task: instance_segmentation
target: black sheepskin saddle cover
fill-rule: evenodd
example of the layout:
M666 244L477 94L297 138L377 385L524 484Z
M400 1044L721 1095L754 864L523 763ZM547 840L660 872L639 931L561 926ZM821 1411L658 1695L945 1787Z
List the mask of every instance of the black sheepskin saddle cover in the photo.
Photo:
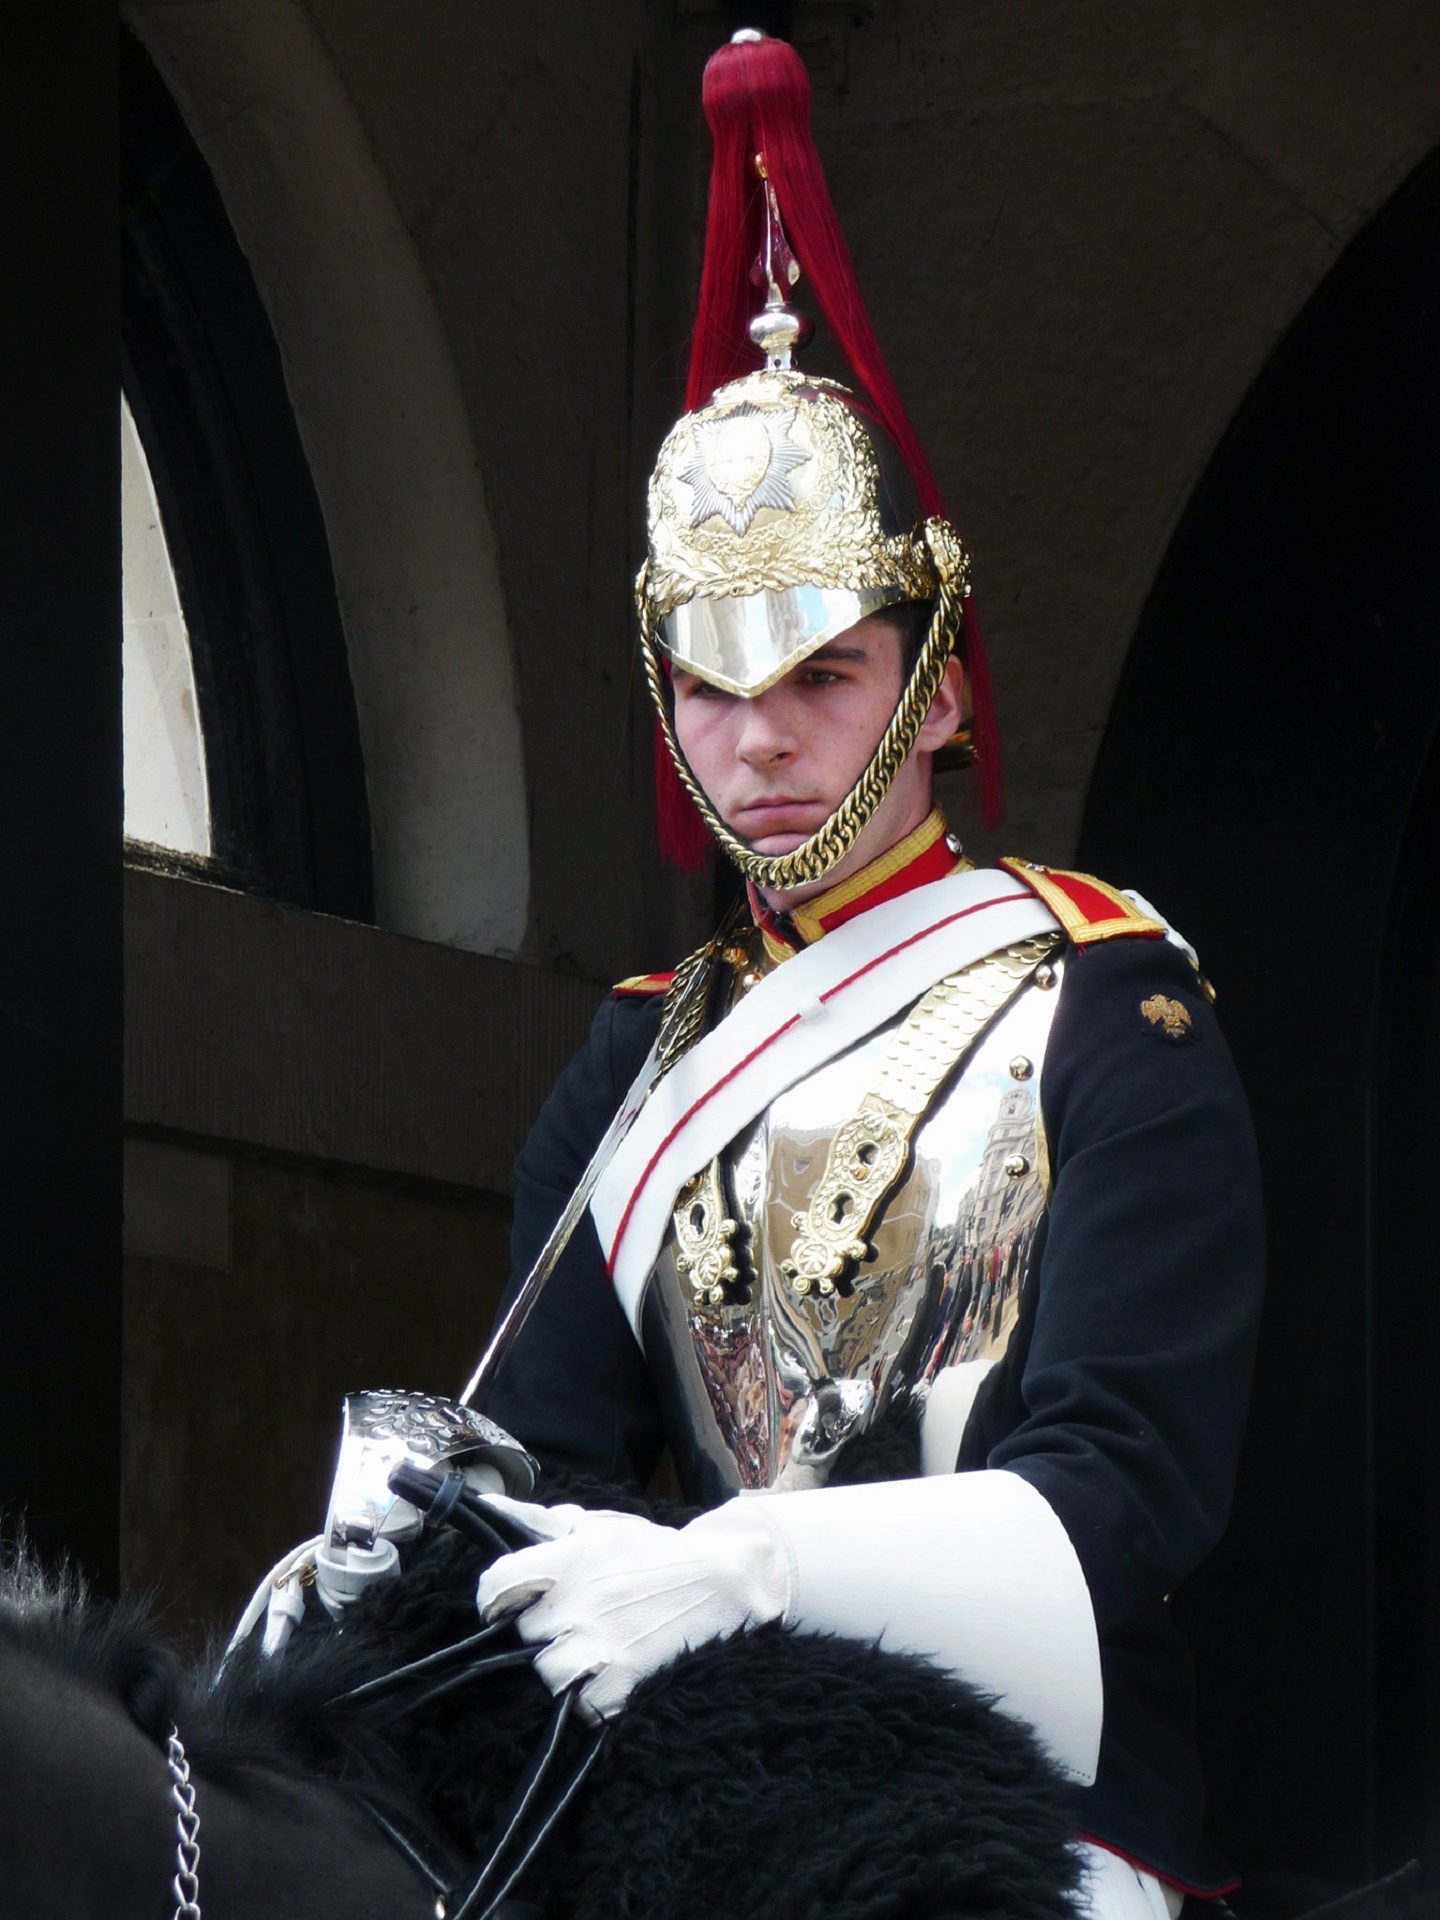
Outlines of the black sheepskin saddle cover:
M612 1729L585 1786L520 1890L555 1920L743 1920L1072 1920L1077 1869L1067 1788L1026 1730L928 1662L853 1641L768 1627L693 1650L641 1685ZM336 1706L336 1697L365 1679L475 1632L474 1591L483 1556L456 1535L429 1536L411 1556L404 1578L373 1589L338 1634L319 1622L298 1634L282 1661L242 1652L214 1683L214 1666L187 1673L143 1623L53 1593L51 1606L0 1604L0 1633L18 1637L113 1693L158 1742L173 1718L202 1780L261 1764L302 1771L425 1809L463 1855L484 1855L551 1710L549 1696L526 1667L489 1677L408 1717L382 1723L362 1705ZM636 1504L592 1495L590 1504Z

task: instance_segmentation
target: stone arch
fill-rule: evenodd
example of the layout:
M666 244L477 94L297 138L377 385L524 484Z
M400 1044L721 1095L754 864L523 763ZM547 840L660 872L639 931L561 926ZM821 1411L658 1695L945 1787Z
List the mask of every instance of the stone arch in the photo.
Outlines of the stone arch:
M517 951L525 934L529 894L527 805L511 643L489 510L451 348L419 259L351 101L305 9L295 0L218 0L204 7L136 1L125 14L159 68L211 169L274 326L292 402L324 516L349 654L372 819L376 916L382 926L490 953Z

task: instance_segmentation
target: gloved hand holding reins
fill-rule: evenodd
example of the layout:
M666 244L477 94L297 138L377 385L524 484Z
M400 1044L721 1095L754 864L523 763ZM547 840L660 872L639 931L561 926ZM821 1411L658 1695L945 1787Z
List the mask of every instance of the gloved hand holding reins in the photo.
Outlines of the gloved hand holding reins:
M548 1539L495 1562L481 1577L476 1599L487 1621L529 1600L517 1625L526 1643L546 1642L533 1664L553 1693L584 1679L578 1698L581 1712L591 1721L619 1713L635 1684L688 1648L783 1616L790 1598L790 1564L779 1536L753 1512L754 1502L734 1500L678 1529L659 1525L641 1517L568 1505L545 1508L497 1496L487 1503L514 1516Z

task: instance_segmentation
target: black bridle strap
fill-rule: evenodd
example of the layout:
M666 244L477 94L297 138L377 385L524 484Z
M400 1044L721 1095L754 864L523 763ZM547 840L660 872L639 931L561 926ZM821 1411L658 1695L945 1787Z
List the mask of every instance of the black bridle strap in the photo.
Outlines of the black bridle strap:
M455 1910L456 1920L462 1920L465 1913L473 1910L521 1828L544 1782L569 1720L575 1697L573 1689L568 1689L555 1698L548 1722L535 1752L510 1801L496 1843Z
M510 1848L534 1802L559 1746L569 1719L577 1689L573 1687L558 1696L546 1732L511 1815L494 1850L457 1905L451 1906L451 1920L491 1920L522 1876L575 1797L602 1750L608 1730L602 1726L593 1734L590 1744L531 1833L514 1865L480 1911L479 1902L489 1890L502 1859Z
M452 1920L492 1920L572 1802L603 1748L607 1730L598 1729L526 1839L523 1832L555 1767L574 1710L578 1683L556 1697L538 1746L510 1802L496 1845L451 1909ZM483 1675L532 1663L537 1650L527 1646L469 1661L467 1656L510 1627L530 1602L526 1601L465 1639L360 1685L339 1698L343 1703L382 1704L382 1721L408 1716ZM455 1469L441 1475L406 1461L391 1471L390 1487L419 1510L429 1527L450 1525L494 1559L545 1538L513 1515L492 1506ZM497 1888L494 1884L505 1859L519 1843L520 1854ZM438 1674L439 1678L416 1694L403 1693L408 1684Z
M403 1813L377 1790L356 1787L352 1789L356 1799L380 1831L410 1863L437 1895L447 1895L459 1876L456 1858L447 1841L431 1821L422 1823L411 1808Z
M391 1489L418 1509L429 1525L449 1524L496 1557L520 1547L540 1543L545 1537L517 1518L491 1505L455 1470L441 1474L406 1461L395 1466L388 1479Z
M442 1677L431 1685L416 1694L382 1700L377 1719L380 1724L412 1715L449 1694L491 1674L532 1664L536 1649L523 1646L482 1658Z
M360 1684L335 1698L333 1705L358 1704L376 1699L413 1680L425 1679L468 1657L491 1643L511 1625L514 1614L509 1613L464 1639L425 1655Z

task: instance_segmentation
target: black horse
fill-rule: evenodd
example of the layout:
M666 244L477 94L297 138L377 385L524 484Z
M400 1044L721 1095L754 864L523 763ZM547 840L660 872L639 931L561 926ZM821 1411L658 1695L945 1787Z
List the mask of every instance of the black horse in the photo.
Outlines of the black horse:
M177 1824L164 1743L172 1717L194 1703L206 1759L197 1779L204 1915L350 1914L361 1920L421 1920L435 1909L416 1873L341 1787L275 1754L267 1729L250 1750L232 1737L216 1740L198 1694L162 1643L139 1622L84 1603L72 1586L44 1587L32 1572L10 1574L0 1612L0 1911L9 1916L72 1915L85 1920L160 1920L176 1910Z
M0 1912L156 1920L176 1912L177 1813L165 1748L172 1728L184 1746L200 1819L199 1911L205 1920L426 1920L456 1906L509 1820L548 1729L562 1780L591 1766L504 1907L495 1905L521 1856L491 1878L471 1908L579 1920L688 1920L696 1914L764 1920L1071 1920L1076 1868L1063 1785L1024 1729L925 1661L771 1626L696 1650L644 1684L601 1742L577 1721L557 1727L554 1704L521 1657L476 1676L444 1651L478 1634L473 1594L486 1549L445 1532L413 1549L404 1577L375 1588L336 1632L317 1616L276 1662L249 1651L187 1669L141 1618L85 1599L73 1581L47 1581L20 1555L0 1583ZM392 1687L386 1675L428 1660L442 1679Z

